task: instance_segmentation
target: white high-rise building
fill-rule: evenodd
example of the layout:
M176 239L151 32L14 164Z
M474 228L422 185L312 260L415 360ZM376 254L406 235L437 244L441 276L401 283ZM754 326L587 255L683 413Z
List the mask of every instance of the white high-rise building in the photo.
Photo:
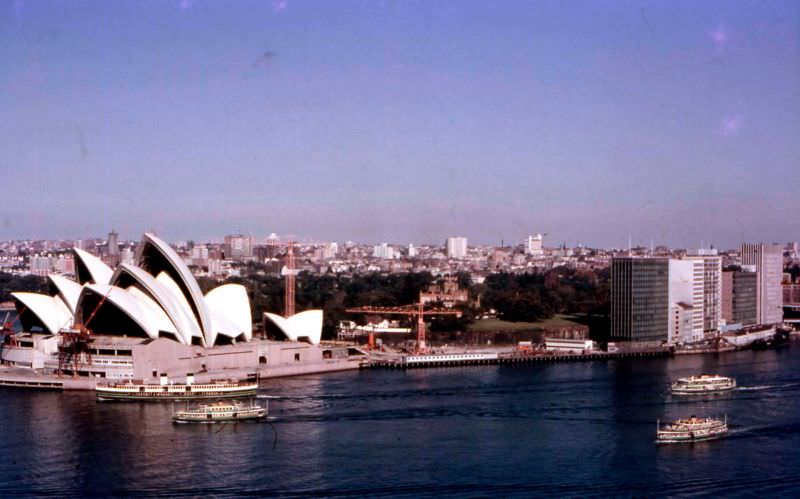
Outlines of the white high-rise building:
M327 259L333 259L337 257L338 251L338 243L332 242L323 246L322 258Z
M135 265L135 255L134 250L130 247L126 245L120 253L120 264Z
M467 256L467 237L449 237L446 242L447 255L449 258L462 259Z
M543 244L543 234L535 234L528 236L525 242L525 253L535 257L539 257L544 255Z
M375 258L390 259L394 259L394 248L386 243L381 243L383 244L373 246L373 255Z
M408 257L411 258L416 257L417 255L417 250L414 246L413 244L409 244L408 247Z
M696 316L702 319L702 330L707 333L716 331L721 323L722 277L722 261L716 249L697 249L688 251L686 259L695 262L695 269L697 281L695 285L695 290L702 298L702 310Z
M684 260L669 259L669 289L668 293L669 307L668 341L672 343L687 343L702 340L703 336L702 328L695 327L695 315L694 311L695 295L695 262Z
M33 255L29 257L29 272L34 275L45 276L53 271L53 259L48 256Z

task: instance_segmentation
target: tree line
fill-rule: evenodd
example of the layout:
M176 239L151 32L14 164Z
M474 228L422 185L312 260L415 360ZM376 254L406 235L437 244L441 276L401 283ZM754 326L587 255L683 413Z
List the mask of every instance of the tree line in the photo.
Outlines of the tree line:
M607 315L609 307L609 273L607 269L595 270L578 270L560 267L540 273L517 274L507 273L490 274L481 284L473 284L468 273L457 274L459 285L469 290L471 302L458 307L462 313L461 317L449 316L431 317L431 329L443 331L462 331L478 317L493 310L498 318L509 321L535 321L549 318L556 314L575 313L590 315ZM296 310L318 308L324 311L324 338L335 337L335 330L340 320L354 320L354 315L345 312L346 308L364 306L397 306L417 303L420 292L438 281L430 272L390 274L370 273L349 276L329 274L321 275L302 272L296 278ZM231 278L226 281L244 284L250 296L254 320L260 321L264 311L282 314L284 309L284 278L266 273L257 266L250 265L240 277ZM213 283L200 284L209 290Z

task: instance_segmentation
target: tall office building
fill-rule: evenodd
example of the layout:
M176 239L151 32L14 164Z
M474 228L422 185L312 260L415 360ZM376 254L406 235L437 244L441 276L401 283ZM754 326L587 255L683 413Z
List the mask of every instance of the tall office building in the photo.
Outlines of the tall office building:
M116 233L114 229L108 234L107 245L107 251L109 256L118 256L119 252L118 233Z
M543 244L543 234L535 234L528 236L525 242L525 253L532 256L536 257L540 257L544 255Z
M449 258L464 259L467 255L467 237L449 237L446 242L447 255Z
M742 244L741 251L741 262L743 266L755 266L757 277L756 301L757 311L757 323L762 324L775 324L783 321L782 293L781 285L783 266L783 249L777 245L768 245L763 244Z
M611 339L619 341L667 341L671 343L689 343L703 340L703 274L704 264L703 260L673 259L658 257L626 257L613 257L611 267Z
M693 304L695 313L695 327L700 327L700 331L709 333L717 331L721 322L722 266L722 261L716 249L689 250L686 259L695 262L695 291Z
M373 255L375 258L388 259L394 259L394 248L386 243L381 243L383 244L373 246Z
M409 244L408 247L408 256L409 258L413 258L417 256L417 250L414 246L413 244Z
M758 281L758 274L752 266L748 268L744 267L733 274L733 291L732 308L733 322L747 325L756 323L758 315L757 297Z
M238 260L251 257L253 255L252 248L252 237L243 235L226 235L224 241L225 258L227 259Z
M614 257L611 266L611 329L610 336L612 340L633 341L663 341L669 339L669 258L648 258Z
M669 312L668 339L670 343L687 343L702 340L703 336L702 323L698 329L696 321L695 306L696 281L695 276L696 262L671 259L668 264L669 272L668 296Z

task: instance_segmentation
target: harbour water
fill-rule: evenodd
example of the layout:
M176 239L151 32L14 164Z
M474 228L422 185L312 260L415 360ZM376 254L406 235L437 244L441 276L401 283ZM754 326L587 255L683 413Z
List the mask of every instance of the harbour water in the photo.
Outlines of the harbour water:
M90 394L0 389L0 454L4 459L0 496L48 495L217 495L265 494L287 496L361 497L366 496L661 496L800 496L800 342L794 340L790 347L769 351L746 351L704 356L504 366L486 366L409 370L369 370L270 380L258 396L270 398L271 423L242 423L223 425L172 425L172 404L97 403ZM654 445L655 422L691 415L727 415L731 430L726 439L687 445ZM736 377L739 387L734 392L712 396L677 397L669 394L669 381L695 373L716 373Z

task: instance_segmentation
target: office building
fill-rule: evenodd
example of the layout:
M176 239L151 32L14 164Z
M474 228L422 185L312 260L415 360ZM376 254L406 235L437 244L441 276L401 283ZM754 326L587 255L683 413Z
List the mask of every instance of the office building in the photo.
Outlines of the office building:
M373 246L373 255L375 258L388 259L394 259L394 248L386 243L381 243L383 244Z
M694 321L695 327L706 333L712 333L718 330L721 321L722 261L716 249L689 250L686 260L694 262L695 289L693 305L695 316Z
M239 260L252 257L252 237L243 235L230 235L225 236L224 245L225 259Z
M613 341L667 341L669 337L669 314L670 310L669 297L669 258L650 258L616 257L611 260L611 327L610 336Z
M447 254L448 258L462 259L467 256L467 237L451 237L447 239L446 244Z
M119 255L119 251L118 234L113 230L108 234L107 245L108 249L107 250L108 255L113 257Z
M757 277L756 304L757 324L775 324L783 321L782 293L783 250L781 246L765 244L742 244L741 251L741 262L743 266L755 266Z
M539 257L544 256L543 241L543 234L535 234L528 236L525 242L525 253L530 256Z
M697 316L695 312L696 294L696 274L697 262L685 260L669 260L669 292L668 296L669 312L668 339L670 343L690 343L703 339L702 318L702 310L700 314L701 321L699 326L696 321ZM702 306L702 298L699 305Z

